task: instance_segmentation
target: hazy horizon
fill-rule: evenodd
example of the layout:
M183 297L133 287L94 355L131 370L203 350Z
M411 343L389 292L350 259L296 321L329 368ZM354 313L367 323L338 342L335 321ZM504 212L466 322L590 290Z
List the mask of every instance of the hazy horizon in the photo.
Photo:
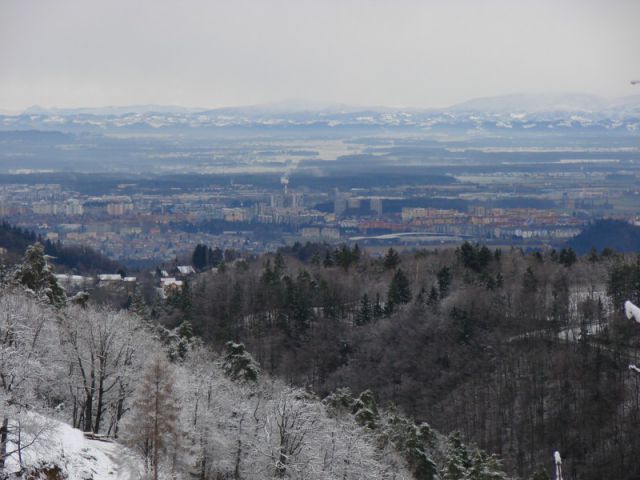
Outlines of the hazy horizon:
M141 0L133 3L122 0L107 2L22 0L0 2L0 110L18 112L35 105L47 108L71 108L139 105L172 105L199 108L215 108L272 104L298 98L310 103L415 108L442 108L477 98L523 93L577 92L610 98L640 94L640 87L629 83L640 76L640 34L636 26L640 13L640 2L625 0L610 2L599 0L555 2L548 0L527 4L499 0L450 2L403 0L392 4L378 0L329 1L320 3L288 0L261 2L246 0L233 2L194 0L186 2Z

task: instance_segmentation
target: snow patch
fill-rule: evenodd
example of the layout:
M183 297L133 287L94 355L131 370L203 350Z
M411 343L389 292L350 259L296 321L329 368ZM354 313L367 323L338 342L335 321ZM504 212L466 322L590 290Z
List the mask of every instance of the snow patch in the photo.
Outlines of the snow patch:
M68 476L68 480L136 480L144 477L143 461L131 451L115 441L103 440L91 440L85 437L83 432L64 423L35 413L28 413L19 421L23 429L21 445L30 445L22 450L22 467L31 467L47 465L58 465ZM7 459L6 470L9 474L21 471L18 454L14 452ZM7 451L13 452L18 446L14 443L9 443Z

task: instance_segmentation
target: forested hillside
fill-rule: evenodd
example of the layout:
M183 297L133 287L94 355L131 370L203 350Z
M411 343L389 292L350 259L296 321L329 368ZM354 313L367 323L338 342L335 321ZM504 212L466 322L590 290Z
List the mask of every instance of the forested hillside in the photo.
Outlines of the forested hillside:
M2 260L3 264L13 264L19 261L28 246L38 241L42 243L46 254L55 257L56 264L62 268L80 273L94 273L99 272L112 273L120 268L118 264L91 248L80 246L64 246L59 242L52 242L41 238L31 231L10 225L4 221L0 225L0 246L8 251Z
M567 244L580 253L586 254L592 249L599 251L608 248L621 252L636 252L640 251L640 227L632 224L626 221L607 219L600 219L587 226L581 233L570 240Z
M355 392L370 390L379 405L389 405L418 422L425 421L442 432L460 431L462 438L504 458L506 468L512 474L528 479L539 469L550 471L553 450L563 452L565 479L640 478L640 438L639 377L626 367L636 361L640 327L622 316L624 299L639 300L640 260L635 256L593 252L579 259L570 248L525 254L520 249L494 250L467 243L456 249L399 254L391 249L384 258L372 258L356 246L337 248L320 245L298 245L274 255L235 261L216 272L204 272L155 312L158 320L171 329L186 318L203 341L221 348L229 339L244 343L266 372L324 396L344 386Z
M0 447L0 479L81 479L134 478L140 466L145 478L214 480L280 478L303 479L505 479L498 459L462 441L457 432L445 437L425 422L415 422L394 407L380 403L372 392L340 388L321 399L311 389L268 375L241 343L221 341L217 350L194 336L190 322L183 316L176 328L167 329L153 322L137 296L129 311L94 305L90 295L67 296L57 284L40 244L28 248L22 263L5 271L0 288ZM59 424L60 420L89 434L84 442L79 431ZM188 310L187 304L170 301L165 308L177 305ZM106 435L115 443L99 445Z

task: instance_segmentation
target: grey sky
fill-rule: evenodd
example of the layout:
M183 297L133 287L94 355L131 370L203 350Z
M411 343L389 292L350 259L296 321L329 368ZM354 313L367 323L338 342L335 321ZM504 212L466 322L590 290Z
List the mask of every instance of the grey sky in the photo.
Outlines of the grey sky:
M364 105L443 106L475 97L523 92L570 91L616 96L640 93L629 81L640 76L640 0L387 0L103 0L0 0L0 109L20 109L35 104L46 106L88 106L154 103L212 107L270 102L291 98Z

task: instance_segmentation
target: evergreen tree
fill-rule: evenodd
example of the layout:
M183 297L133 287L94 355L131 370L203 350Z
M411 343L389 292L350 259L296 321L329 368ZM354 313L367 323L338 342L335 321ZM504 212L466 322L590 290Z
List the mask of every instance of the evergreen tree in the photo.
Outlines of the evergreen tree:
M325 253L325 256L323 261L323 265L325 268L329 268L334 266L334 261L331 254L329 250L328 249Z
M474 245L468 242L464 242L460 247L456 249L456 254L465 267L479 273L488 265L492 258L490 250L485 246Z
M446 462L445 469L442 476L444 480L465 480L469 479L468 473L471 466L471 462L468 451L461 441L460 436L458 432L453 432L448 438L448 444L446 456Z
M466 477L470 480L506 480L507 476L502 469L500 462L497 457L488 454L478 449L476 449L473 454L471 461L471 466Z
M335 250L334 255L336 264L341 267L346 271L348 271L350 267L355 261L354 255L351 249L345 244L344 244L340 246L340 248Z
M577 261L577 257L575 252L572 248L568 247L562 249L559 255L558 260L560 263L566 267L570 267Z
M283 256L281 252L279 250L276 254L274 261L274 275L278 278L280 278L284 273L286 269L286 264Z
M388 294L388 302L394 306L409 303L412 297L410 285L408 278L401 269L398 269L394 275L390 284Z
M451 272L449 268L445 266L440 269L437 273L437 277L439 292L439 298L444 299L449 293L452 280L452 276Z
M217 267L218 265L224 261L224 252L218 247L217 246L214 250L209 249L208 261L208 265L213 267Z
M207 267L208 263L207 259L208 255L208 250L206 246L202 244L197 244L192 254L192 264L196 269L201 270Z
M138 289L137 288L131 299L131 302L128 309L139 317L144 320L149 320L150 316L150 313L145 301Z
M373 429L377 426L380 416L377 406L377 403L373 394L370 390L364 390L354 402L352 408L352 412L354 415L356 420L359 424L367 427Z
M429 295L426 301L426 304L431 307L433 307L437 305L439 300L438 290L436 289L435 285L433 285L430 290Z
M361 257L361 251L358 244L356 243L353 248L352 252L351 259L353 263L358 263Z
M400 256L393 248L389 248L389 249L385 255L383 262L384 268L388 270L396 269L400 263Z
M531 267L527 267L527 268L523 277L523 283L522 285L524 294L532 294L538 291L538 281Z
M276 283L279 279L276 275L272 268L270 259L267 259L264 265L263 273L261 278L264 283L268 285L272 285Z
M260 368L258 364L244 346L245 345L229 341L226 345L227 351L224 357L222 366L225 373L228 377L235 381L250 382L256 382L260 374Z
M59 285L56 278L47 262L42 244L37 243L27 248L21 265L19 265L15 273L15 280L19 283L39 295L44 295L53 306L61 307L65 304L66 298L64 290Z
M366 293L362 296L360 304L360 308L356 316L356 325L364 325L370 323L373 317L372 307L370 303L368 295Z

